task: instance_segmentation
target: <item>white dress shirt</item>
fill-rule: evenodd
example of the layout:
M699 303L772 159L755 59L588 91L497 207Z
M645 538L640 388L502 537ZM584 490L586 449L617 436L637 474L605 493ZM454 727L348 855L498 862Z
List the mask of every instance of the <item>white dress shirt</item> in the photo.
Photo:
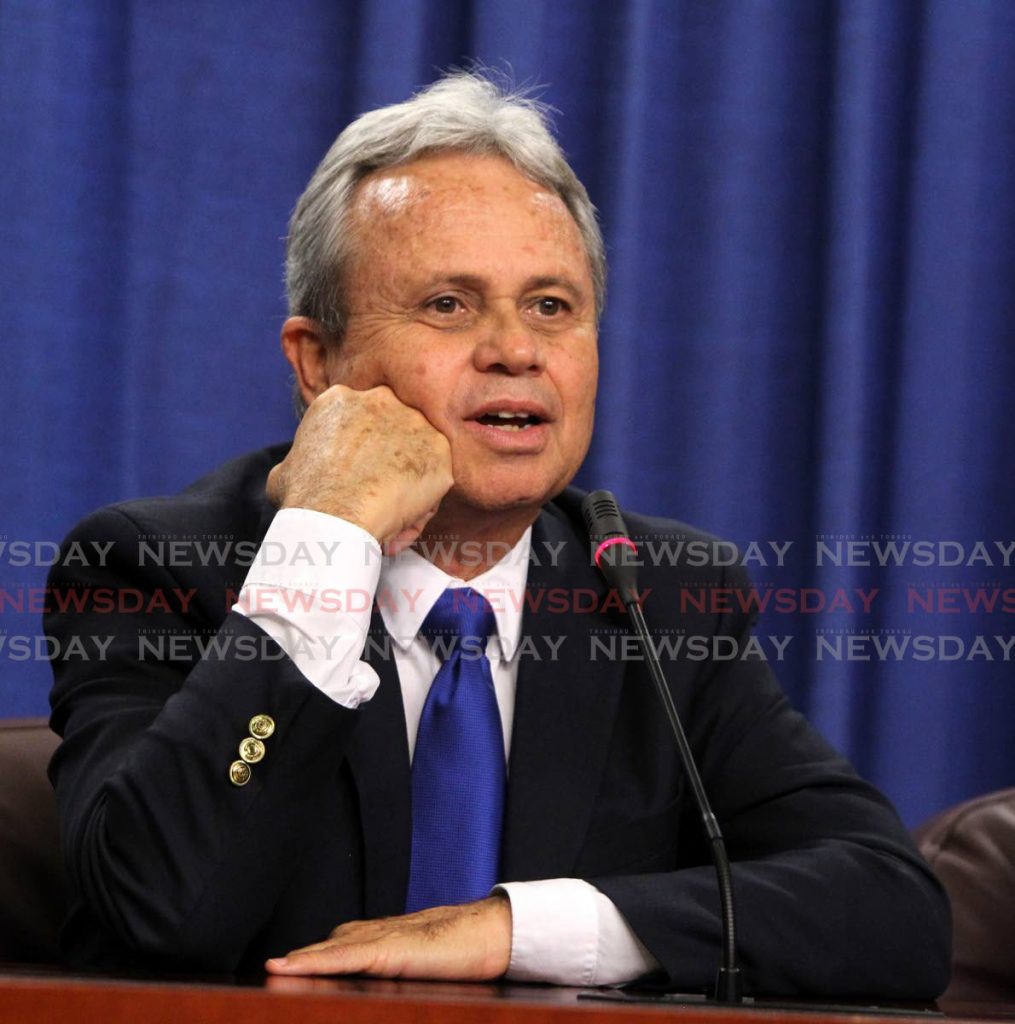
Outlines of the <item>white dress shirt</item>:
M372 666L362 661L374 600L391 637L404 708L410 758L427 694L440 662L419 632L425 618L445 588L468 586L488 597L498 626L486 646L503 728L506 758L510 748L524 599L531 544L531 528L500 561L468 582L449 576L411 549L393 558L383 558L377 541L366 531L337 517L305 509L286 509L277 513L250 568L234 610L247 616L277 642L309 681L342 706L353 708L372 697L380 681ZM511 899L512 945L508 979L572 985L605 985L633 980L658 966L611 901L588 883L577 879L554 879L497 886Z

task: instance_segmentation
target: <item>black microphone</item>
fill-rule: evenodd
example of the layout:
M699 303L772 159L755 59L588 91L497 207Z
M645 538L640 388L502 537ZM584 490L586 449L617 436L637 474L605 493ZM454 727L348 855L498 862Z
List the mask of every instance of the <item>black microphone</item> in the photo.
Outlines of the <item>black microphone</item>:
M619 594L633 623L654 683L675 737L683 769L689 781L711 846L718 880L722 925L722 956L712 996L718 1002L735 1004L743 1001L740 972L736 964L736 953L734 897L731 870L720 827L712 811L691 750L665 680L660 661L644 617L637 589L637 545L630 538L615 498L611 492L600 490L588 494L582 504L582 512L590 538L595 546L593 559L607 581Z

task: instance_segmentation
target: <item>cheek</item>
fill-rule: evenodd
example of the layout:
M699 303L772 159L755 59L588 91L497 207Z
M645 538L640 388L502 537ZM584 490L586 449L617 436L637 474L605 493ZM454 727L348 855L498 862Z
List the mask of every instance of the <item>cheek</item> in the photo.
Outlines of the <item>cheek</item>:
M567 405L581 417L587 417L594 407L596 394L598 374L596 353L594 349L587 354L570 360L561 379L561 388Z
M433 372L424 359L415 354L409 355L400 340L379 337L367 341L357 338L355 345L340 347L335 358L329 362L330 383L344 384L356 390L365 390L381 385L387 385L407 404L415 405L426 387L433 387Z
M406 361L393 371L392 378L388 383L404 403L425 411L433 405L435 395L440 394L439 375L425 359L415 357Z
M422 357L415 355L392 369L391 377L386 381L402 402L422 412L434 425L446 430L448 397L454 377L446 369Z
M572 365L562 396L566 407L569 411L568 422L569 427L567 445L568 449L576 454L579 449L586 451L590 441L594 420L596 389L597 385L596 358L593 351L584 363Z
M341 384L357 390L364 390L363 381L369 379L373 371L368 363L352 345L346 345L343 340L337 348L332 350L326 364L328 384Z

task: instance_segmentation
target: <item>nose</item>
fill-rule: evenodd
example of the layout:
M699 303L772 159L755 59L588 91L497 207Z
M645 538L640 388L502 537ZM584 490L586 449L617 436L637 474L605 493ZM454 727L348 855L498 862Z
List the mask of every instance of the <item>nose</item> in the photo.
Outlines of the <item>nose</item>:
M499 310L492 314L475 349L474 364L479 371L505 374L515 376L540 374L545 368L545 356L542 339L523 319L519 311L512 306L512 310Z

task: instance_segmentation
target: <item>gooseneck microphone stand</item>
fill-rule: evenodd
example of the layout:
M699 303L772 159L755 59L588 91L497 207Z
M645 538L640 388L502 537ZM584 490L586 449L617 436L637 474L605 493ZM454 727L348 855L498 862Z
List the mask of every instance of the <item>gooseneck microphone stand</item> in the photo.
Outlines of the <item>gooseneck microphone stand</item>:
M688 779L710 844L717 877L721 908L722 937L721 960L711 998L718 1004L740 1004L743 1000L741 975L737 963L734 893L730 865L720 827L710 805L691 749L665 680L660 661L645 620L637 589L636 568L630 552L637 554L637 547L629 536L614 495L601 489L591 493L583 500L582 511L590 538L596 546L594 561L608 582L618 593L627 610L649 668L650 674L675 738L682 766Z

